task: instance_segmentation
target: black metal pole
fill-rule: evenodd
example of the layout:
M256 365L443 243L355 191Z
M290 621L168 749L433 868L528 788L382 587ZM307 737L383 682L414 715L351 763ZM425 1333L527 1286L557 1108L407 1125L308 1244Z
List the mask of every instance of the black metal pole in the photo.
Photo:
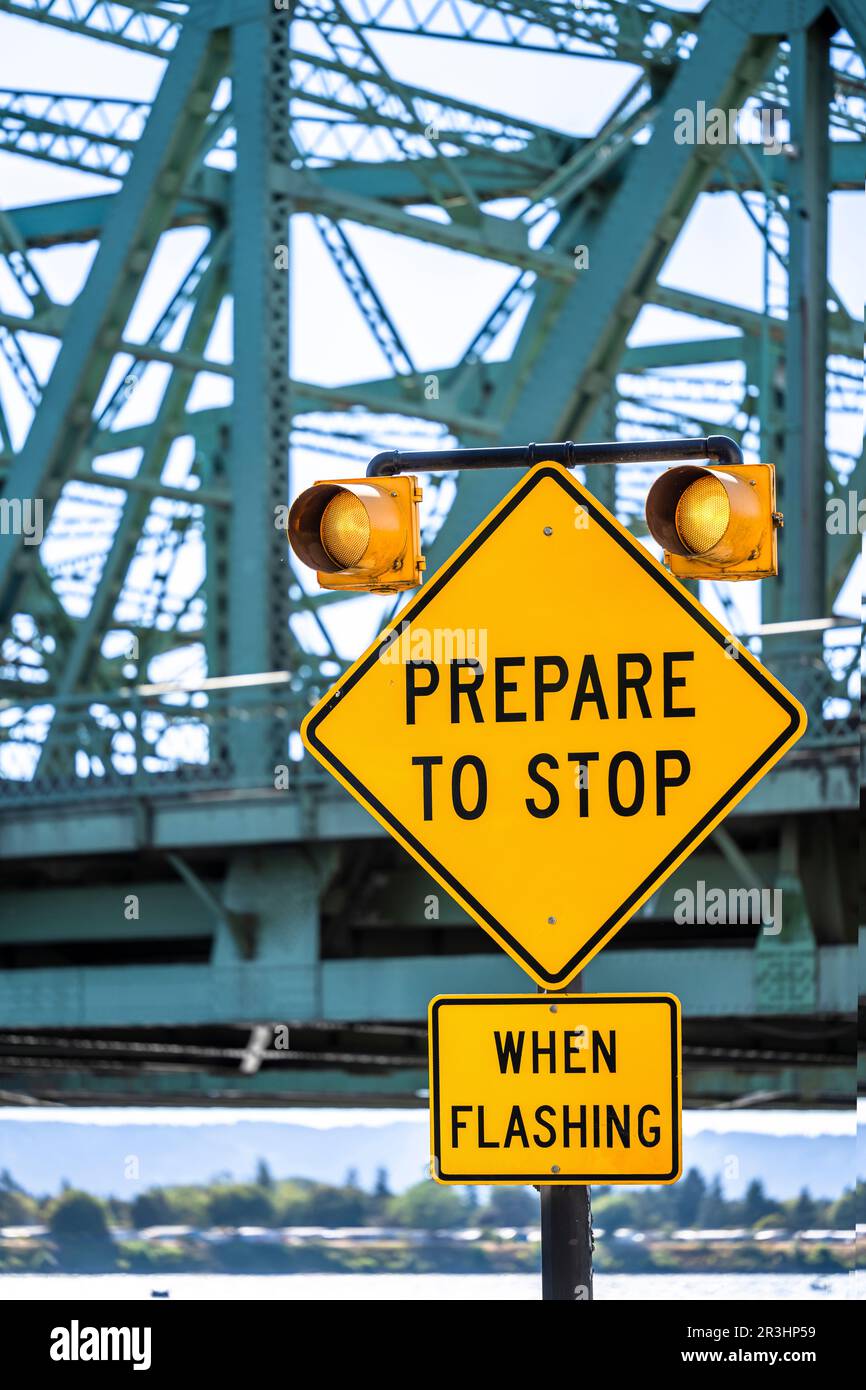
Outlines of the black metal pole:
M577 1185L540 1185L541 1213L542 1295L543 1301L589 1301L593 1299L592 1266L593 1241L592 1236L591 1186ZM563 992L540 991L555 1001L558 993L580 993L584 989L580 974Z
M593 1299L592 1280L591 1193L589 1185L560 1186L541 1187L542 1297L544 1301L587 1301Z
M627 442L618 441L578 444L569 441L517 446L497 446L448 450L414 451L391 450L377 454L368 465L367 475L374 477L390 476L403 472L460 471L491 468L528 467L549 459L568 467L610 464L657 463L691 461L709 461L728 466L743 466L741 446L727 436L710 436L705 438Z

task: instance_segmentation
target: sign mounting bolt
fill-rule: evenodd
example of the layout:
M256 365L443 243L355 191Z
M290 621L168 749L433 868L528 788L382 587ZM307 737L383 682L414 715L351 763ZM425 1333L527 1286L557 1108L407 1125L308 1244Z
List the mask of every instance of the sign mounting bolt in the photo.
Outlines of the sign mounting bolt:
M543 535L550 537L553 533L553 528L549 526L543 527Z

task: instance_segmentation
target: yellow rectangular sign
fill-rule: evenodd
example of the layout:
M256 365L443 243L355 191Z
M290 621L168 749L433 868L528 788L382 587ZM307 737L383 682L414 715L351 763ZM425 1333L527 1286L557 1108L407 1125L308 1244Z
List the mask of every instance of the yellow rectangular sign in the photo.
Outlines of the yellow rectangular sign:
M432 1173L440 1183L487 1184L672 1183L681 1172L680 1002L670 994L538 995L438 996L429 1006Z

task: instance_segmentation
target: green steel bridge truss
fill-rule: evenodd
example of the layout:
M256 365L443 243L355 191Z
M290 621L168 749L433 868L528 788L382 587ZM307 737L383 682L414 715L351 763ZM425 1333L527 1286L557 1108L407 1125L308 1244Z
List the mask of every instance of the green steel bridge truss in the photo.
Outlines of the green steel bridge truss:
M405 964L379 938L389 922L416 920L424 893L335 789L296 754L299 719L345 663L328 616L340 596L307 591L291 569L277 519L292 491L292 460L320 458L319 474L357 475L381 447L728 433L779 469L786 524L781 578L763 586L762 626L751 640L808 705L811 729L800 751L752 801L751 831L717 832L707 874L722 866L740 882L788 884L796 924L784 939L713 954L733 1015L835 1019L809 1053L756 1031L747 1064L711 1023L691 1039L695 1098L728 1104L744 1093L838 1104L852 959L849 821L859 785L859 630L837 619L837 599L859 555L860 533L826 527L827 498L862 493L862 453L827 446L827 421L862 411L863 329L826 276L830 193L862 191L866 137L866 5L857 0L710 0L699 16L651 3L490 0L193 0L193 4L106 3L102 0L0 0L0 15L90 38L165 62L155 100L0 90L0 153L101 177L102 191L0 211L0 857L74 866L68 877L93 883L58 926L57 874L46 867L33 893L13 871L0 916L0 951L11 951L0 1010L0 1088L59 1098L198 1095L195 1066L232 1070L231 1097L382 1095L413 1104L422 1085L411 1029L390 1045L365 1043L353 1070L332 1070L353 1046L342 1033L273 1085L235 1067L229 1021L416 1019L437 988L519 988L508 964L456 945L447 981L413 945ZM577 58L624 65L623 95L588 139L436 91L445 43L477 54L512 48L558 63ZM365 251L368 229L501 267L503 290L447 362L420 365ZM292 238L311 228L382 363L381 374L330 386L296 377L290 358ZM671 287L664 268L699 198L733 195L762 241L764 311L736 303L736 266L719 267L717 297ZM139 850L159 858L171 881L140 889L165 895L155 935L170 953L95 970L80 942L122 936L105 915L110 882ZM503 493L498 473L426 479L429 573ZM704 109L776 112L783 152L770 159L755 142L677 144L676 113ZM707 1020L718 1011L694 980L695 952L648 951L637 981L682 990L687 1010ZM641 536L648 470L599 468L589 485ZM40 274L40 251L94 244L95 256L77 298L63 302ZM164 238L176 228L197 229L199 250L160 303L150 288ZM682 337L631 346L632 329L646 305L681 314ZM291 896L297 927L288 946L275 905L251 907L256 876ZM405 80L387 58L401 44L427 45L429 86ZM220 1035L151 1040L160 1065L140 1067L138 1029L224 1029ZM361 957L339 946L362 879ZM221 380L224 404L196 405L196 384ZM43 544L23 533L33 499L42 506ZM622 954L597 967L598 987L622 976ZM212 347L230 307L233 351ZM261 1075L290 1063L260 1046ZM146 400L150 418L129 424L127 403ZM52 1027L71 1051L59 1072ZM57 959L41 950L49 938L69 948ZM591 271L578 268L576 247L588 247ZM93 1058L112 1028L118 1046Z

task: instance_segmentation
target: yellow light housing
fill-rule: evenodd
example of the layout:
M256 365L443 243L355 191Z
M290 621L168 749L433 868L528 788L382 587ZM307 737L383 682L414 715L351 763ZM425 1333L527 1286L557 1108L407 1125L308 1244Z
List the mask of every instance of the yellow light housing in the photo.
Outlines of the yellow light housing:
M646 519L651 536L665 549L665 563L678 577L726 580L757 579L778 574L777 531L783 519L776 509L775 470L772 464L732 466L733 467L682 465L666 470L651 487L646 504Z
M288 515L287 536L294 553L303 564L315 570L321 588L388 593L418 586L426 562L421 555L419 505L422 493L414 476L400 475L392 477L318 482L298 496Z

